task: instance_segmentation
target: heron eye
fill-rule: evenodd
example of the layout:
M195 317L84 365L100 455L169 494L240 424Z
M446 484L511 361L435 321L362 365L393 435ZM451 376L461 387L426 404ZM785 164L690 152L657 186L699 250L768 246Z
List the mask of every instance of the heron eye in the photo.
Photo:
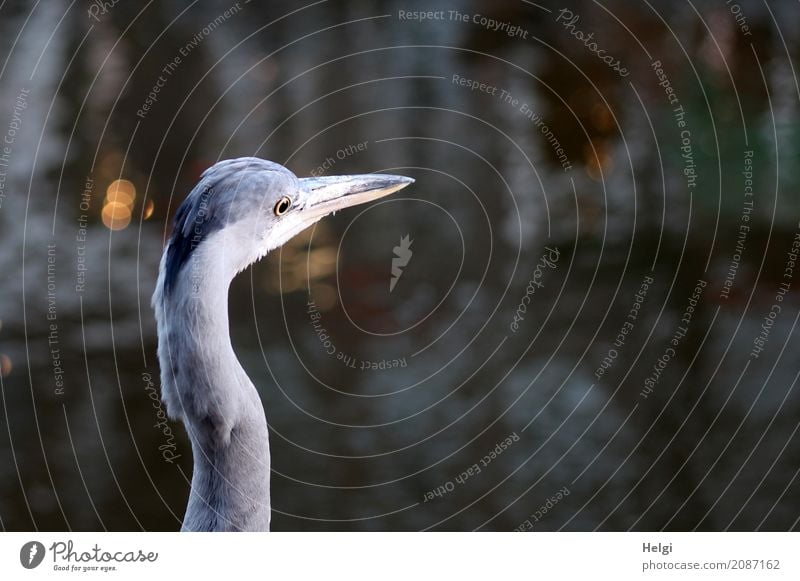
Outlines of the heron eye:
M277 202L274 208L274 213L276 216L280 216L286 213L290 208L292 204L292 200L288 196L284 196Z

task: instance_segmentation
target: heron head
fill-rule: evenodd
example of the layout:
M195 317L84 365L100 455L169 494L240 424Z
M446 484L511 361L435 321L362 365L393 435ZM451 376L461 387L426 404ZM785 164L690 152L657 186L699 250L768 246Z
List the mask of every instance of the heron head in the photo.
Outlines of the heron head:
M194 257L218 263L231 277L325 216L341 209L383 197L413 183L413 179L401 176L377 174L300 178L281 165L254 157L246 157L218 162L203 173L200 180L183 202L176 213L174 226L162 264L163 290L168 295L177 282L184 267Z

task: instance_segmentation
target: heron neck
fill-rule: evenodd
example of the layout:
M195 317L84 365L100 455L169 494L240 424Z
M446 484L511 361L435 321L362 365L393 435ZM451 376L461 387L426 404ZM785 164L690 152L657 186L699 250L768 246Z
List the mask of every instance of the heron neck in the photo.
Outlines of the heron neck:
M182 530L193 531L243 530L262 531L270 529L270 460L267 422L260 397L235 355L230 339L228 313L228 293L231 277L207 269L188 281L192 286L172 312L170 328L174 351L172 357L178 408L192 443L193 457L192 487Z

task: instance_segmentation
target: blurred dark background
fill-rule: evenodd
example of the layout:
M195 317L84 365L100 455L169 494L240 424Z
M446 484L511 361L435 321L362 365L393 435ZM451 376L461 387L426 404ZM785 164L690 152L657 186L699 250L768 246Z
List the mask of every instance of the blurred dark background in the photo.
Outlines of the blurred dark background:
M0 526L5 530L178 530L187 497L192 455L182 425L160 421L154 323L149 302L173 211L204 169L219 159L253 155L283 163L299 175L387 171L414 176L417 184L390 198L325 220L239 277L231 289L231 330L238 355L260 391L271 427L275 530L724 530L785 530L797 528L800 512L797 359L798 280L792 280L792 248L799 222L798 2L550 2L444 0L433 7L419 0L288 2L55 2L5 2L0 5L0 369ZM393 250L408 235L413 256L390 292ZM400 13L437 10L442 18L416 21ZM473 91L461 78L487 85Z

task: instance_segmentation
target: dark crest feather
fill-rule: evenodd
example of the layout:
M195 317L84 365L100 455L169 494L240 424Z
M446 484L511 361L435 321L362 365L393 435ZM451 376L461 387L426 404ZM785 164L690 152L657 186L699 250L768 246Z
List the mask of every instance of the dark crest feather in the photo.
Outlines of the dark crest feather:
M168 295L174 286L178 275L192 253L212 230L207 227L209 222L209 215L198 216L190 223L189 219L195 202L193 192L182 203L175 216L173 226L173 233L169 245L165 268L165 291ZM212 196L210 188L203 195Z
M235 222L251 211L254 205L245 203L250 197L263 198L271 180L296 181L295 175L280 165L256 157L243 157L219 162L204 171L200 180L181 204L176 213L166 258L164 288L167 295L174 289L179 273L199 245L213 233L223 228L226 224ZM240 201L236 205L231 202L238 197ZM219 195L231 192L235 195Z

